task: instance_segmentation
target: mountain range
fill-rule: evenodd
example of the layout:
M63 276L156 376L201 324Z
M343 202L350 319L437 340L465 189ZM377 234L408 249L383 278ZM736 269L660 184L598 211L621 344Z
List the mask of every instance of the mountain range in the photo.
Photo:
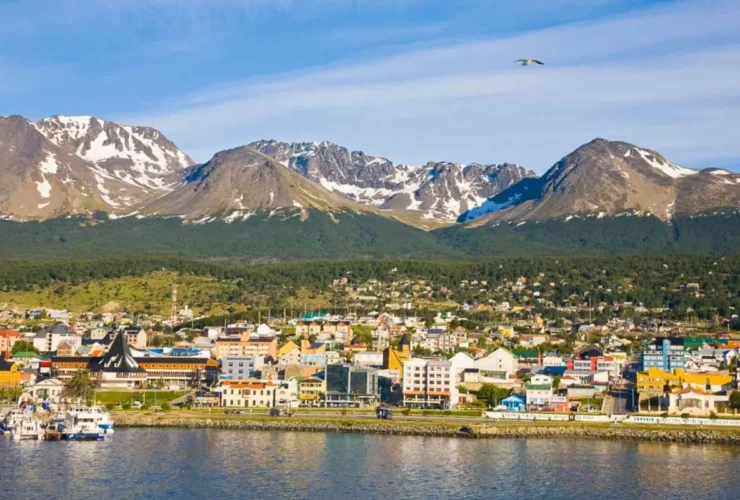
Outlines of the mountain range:
M651 219L675 238L679 221L701 217L732 216L740 207L740 175L721 169L694 169L678 166L652 150L622 142L595 139L562 158L541 176L512 163L468 164L434 161L418 166L405 165L326 142L288 143L265 139L218 153L199 165L160 132L152 128L122 125L92 117L55 116L34 122L19 116L0 117L0 218L10 222L2 231L23 232L22 225L72 217L86 225L126 218L126 227L134 228L166 219L180 219L180 226L219 224L221 237L248 222L261 221L249 234L282 233L287 225L316 223L327 228L319 247L331 236L331 226L340 234L353 220L352 238L372 256L398 233L426 240L430 231L449 248L449 241L488 241L499 227L519 228L528 223L553 228L588 220L602 228L613 227L615 219ZM374 229L363 230L363 224L370 224ZM402 251L415 253L412 245Z

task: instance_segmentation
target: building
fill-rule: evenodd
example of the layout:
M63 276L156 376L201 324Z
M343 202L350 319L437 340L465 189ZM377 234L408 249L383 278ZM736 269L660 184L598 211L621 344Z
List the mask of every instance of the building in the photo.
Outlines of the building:
M300 364L301 358L301 351L298 345L291 341L289 341L278 350L277 355L277 359L278 365L282 367Z
M685 366L685 354L684 340L680 338L666 338L664 339L657 339L653 343L646 346L642 353L642 371L646 371L653 367L667 372L671 372L676 369L683 369Z
M327 406L364 406L378 401L380 396L378 384L378 370L374 368L339 363L327 365L326 370L326 388L325 401Z
M526 402L528 406L540 409L549 406L551 402L553 394L552 386L548 384L528 384L526 387Z
M275 406L276 385L271 382L237 382L225 381L221 388L221 399L220 403L222 407L263 408L271 408Z
M400 381L403 377L403 366L405 362L411 359L411 337L407 334L403 334L401 338L397 349L390 346L383 350L383 357L382 368L392 372L398 377L394 379Z
M143 328L135 327L127 327L121 330L124 335L128 345L136 349L142 350L146 349L147 345L147 336L146 332Z
M649 368L646 372L637 374L637 389L640 394L640 398L660 396L672 388L692 388L712 392L720 392L729 390L732 386L733 382L733 377L728 373L717 372L711 373L688 373L681 369L676 369L672 374L656 368Z
M68 326L63 324L58 324L58 325L43 328L36 333L33 339L33 346L38 352L43 353L56 352L59 343L63 340L71 340L71 343L75 343L79 344L79 337L71 332Z
M502 347L497 349L485 357L475 360L474 367L478 369L481 378L486 378L504 380L516 375L518 368L517 360L512 352Z
M276 384L274 405L278 407L282 407L295 408L299 406L298 381L295 377L288 380L284 380L275 382Z
M0 358L4 358L9 357L12 352L13 345L19 340L23 340L23 336L14 330L2 329L0 332Z
M668 408L668 413L677 413L681 414L685 413L698 416L706 416L713 412L717 411L719 403L726 404L730 401L728 394L717 394L699 389L693 388L686 388L684 389L676 389L668 394L669 403Z
M90 371L97 374L101 388L125 388L142 387L147 380L147 373L134 358L131 353L125 333L121 331L117 335L106 354L95 364L91 367Z
M234 380L243 380L251 378L254 376L255 368L255 362L254 358L248 357L226 357L221 360L221 368L222 378L226 378Z
M132 352L123 335L117 334L107 353L102 356L74 356L70 357L52 356L52 370L56 377L64 381L72 377L74 373L80 370L88 370L97 376L103 387L116 387L137 388L145 385L160 384L171 390L178 390L198 385L202 382L210 383L216 381L218 376L218 362L202 354L186 355L161 354L154 352ZM143 377L139 369L144 371Z
M298 381L298 398L301 406L318 406L323 402L325 390L325 386L324 381L316 377L310 377Z
M29 395L31 402L49 402L53 404L59 404L62 400L62 394L64 387L64 383L58 379L48 378L37 382L32 386L31 386Z
M244 334L239 337L224 337L216 339L216 359L220 360L226 357L245 357L260 358L269 357L273 359L277 359L277 338L273 336L261 337Z
M16 387L20 386L21 380L21 372L15 363L7 361L0 357L0 387Z
M453 384L452 371L452 364L448 361L442 361L415 358L404 362L403 393L403 402L404 406L425 408L430 407L446 408L450 406L450 398Z
M518 412L524 412L526 409L526 401L524 397L520 395L512 395L502 400L501 401L501 405L505 407L507 411Z

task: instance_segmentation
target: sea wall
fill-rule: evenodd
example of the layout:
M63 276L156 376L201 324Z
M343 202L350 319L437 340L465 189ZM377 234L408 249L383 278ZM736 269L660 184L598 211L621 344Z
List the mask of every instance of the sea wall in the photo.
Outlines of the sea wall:
M305 432L329 432L438 437L474 438L586 438L616 440L640 440L664 442L709 443L740 445L740 432L721 429L698 429L632 428L625 426L556 424L546 425L524 425L516 423L457 425L449 421L433 422L356 420L295 418L238 418L180 417L175 414L146 415L138 414L116 414L114 418L116 427L173 428L252 430Z

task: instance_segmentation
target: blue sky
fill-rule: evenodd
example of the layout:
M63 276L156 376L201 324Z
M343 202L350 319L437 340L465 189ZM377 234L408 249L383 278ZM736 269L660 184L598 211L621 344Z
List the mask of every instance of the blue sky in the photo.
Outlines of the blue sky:
M286 140L326 140L413 165L435 160L519 163L540 173L577 146L596 137L629 141L661 152L674 162L688 166L740 169L740 3L736 0L131 0L0 0L0 114L19 114L35 119L55 114L91 115L127 123L156 126L198 161L205 161L216 151L263 138ZM547 66L522 68L511 63L522 56L543 59Z

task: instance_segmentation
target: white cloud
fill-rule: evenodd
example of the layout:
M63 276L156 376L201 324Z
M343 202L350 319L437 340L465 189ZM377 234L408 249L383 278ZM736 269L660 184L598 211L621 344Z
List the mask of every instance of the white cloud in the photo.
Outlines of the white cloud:
M740 36L735 29L740 21L740 2L718 1L663 6L634 14L574 24L489 40L403 53L373 61L333 66L210 87L177 98L159 110L127 119L158 127L202 161L218 150L262 138L301 140L329 139L412 164L440 158L462 161L516 161L541 172L573 148L597 136L630 141L661 151L678 163L688 164L707 158L740 157L740 147L735 139L740 117ZM538 57L549 63L544 67L520 68L511 63L518 57Z

